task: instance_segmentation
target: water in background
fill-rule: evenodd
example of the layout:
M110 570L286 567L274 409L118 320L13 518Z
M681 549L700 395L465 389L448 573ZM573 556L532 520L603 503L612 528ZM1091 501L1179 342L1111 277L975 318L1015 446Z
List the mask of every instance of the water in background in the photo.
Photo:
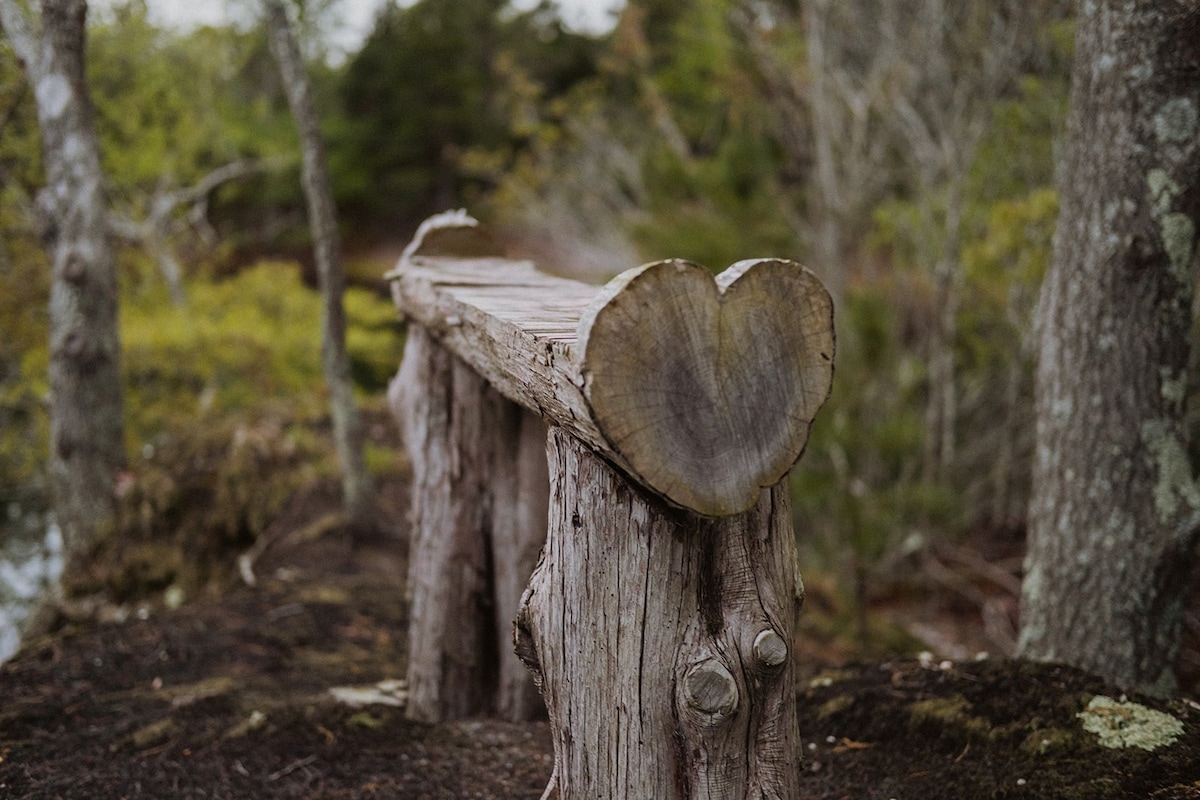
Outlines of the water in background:
M61 531L48 513L29 511L16 502L9 502L0 521L0 663L6 660L16 653L20 642L20 629L40 599L56 585L63 568L63 540Z

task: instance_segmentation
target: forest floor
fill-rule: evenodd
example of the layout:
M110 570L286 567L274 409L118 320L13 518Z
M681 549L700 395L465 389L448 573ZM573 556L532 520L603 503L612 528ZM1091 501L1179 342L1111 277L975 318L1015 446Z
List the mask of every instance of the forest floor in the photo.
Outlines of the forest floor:
M552 769L552 751L547 724L476 720L434 725L406 721L402 705L406 639L404 508L396 501L383 534L356 542L335 522L333 495L325 490L293 502L275 528L276 543L255 563L256 587L231 579L223 591L174 608L136 609L123 621L71 626L34 642L0 670L0 798L540 798ZM1183 723L1177 741L1153 749L1103 747L1080 716L1096 695L1122 699L1119 691L1072 669L991 658L958 662L905 659L854 665L818 664L804 658L797 696L805 759L797 763L804 798L936 798L1200 798L1200 706L1187 700L1139 701ZM1120 704L1090 716L1126 739L1161 734L1163 718Z

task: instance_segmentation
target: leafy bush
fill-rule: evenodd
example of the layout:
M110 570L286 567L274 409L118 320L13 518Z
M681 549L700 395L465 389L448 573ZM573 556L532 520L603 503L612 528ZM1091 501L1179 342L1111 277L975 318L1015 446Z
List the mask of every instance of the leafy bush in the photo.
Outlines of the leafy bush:
M265 262L220 283L197 282L190 286L187 305L173 307L160 284L124 300L121 322L129 438L138 447L151 442L162 433L227 413L246 410L270 400L285 401L299 411L316 409L322 378L320 364L319 297L303 285L296 265Z

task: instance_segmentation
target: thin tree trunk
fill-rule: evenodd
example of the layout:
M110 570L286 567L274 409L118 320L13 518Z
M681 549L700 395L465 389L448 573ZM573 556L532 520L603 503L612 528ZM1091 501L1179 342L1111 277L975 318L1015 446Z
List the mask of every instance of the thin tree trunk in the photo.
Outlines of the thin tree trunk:
M125 463L117 284L114 256L108 238L108 212L92 110L85 77L85 0L42 0L40 25L14 0L0 0L0 22L24 67L35 93L47 183L37 203L46 220L45 245L51 261L52 279L49 307L50 335L50 443L49 466L55 515L65 537L68 575L78 569L94 543L108 535L114 523L114 481Z
M816 218L815 245L817 264L836 307L840 306L844 292L845 279L841 248L841 218L845 205L835 163L833 140L836 122L830 108L829 67L825 48L831 0L807 0L804 7L806 34L806 52L811 84L809 103L812 120L814 168L814 210Z
M1159 3L1142 0L1100 0L1079 5L1072 90L1063 168L1062 202L1051 270L1043 287L1036 403L1037 438L1019 652L1028 657L1069 662L1126 686L1160 694L1171 692L1180 637L1180 615L1200 525L1200 494L1189 466L1183 426L1197 233L1200 226L1200 8L1194 3Z
M949 170L949 195L944 227L942 252L934 267L936 315L929 347L929 394L926 418L928 440L926 446L925 479L931 482L945 480L956 455L956 423L958 412L955 347L958 330L957 319L961 301L961 267L959 256L961 245L962 181L965 176L965 168Z
M303 157L303 178L322 299L322 364L329 391L335 443L343 472L343 494L347 517L354 522L366 521L372 506L373 483L365 461L362 430L354 400L349 360L345 346L344 277L334 201L323 140L320 133L319 122L297 40L282 0L265 0L271 49L279 65L290 108L300 134Z

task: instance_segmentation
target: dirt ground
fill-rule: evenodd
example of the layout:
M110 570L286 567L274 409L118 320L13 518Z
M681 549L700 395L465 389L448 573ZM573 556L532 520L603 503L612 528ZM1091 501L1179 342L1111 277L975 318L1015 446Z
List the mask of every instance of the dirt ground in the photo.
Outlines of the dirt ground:
M0 672L0 798L540 798L553 764L546 723L510 724L485 719L431 726L405 720L402 706L406 635L402 507L383 534L357 543L331 520L319 501L295 504L274 545L254 564L255 588L233 578L222 591L169 609L130 607L127 619L72 626L32 643ZM910 660L854 665L803 664L798 698L805 759L797 764L805 797L826 800L882 798L1200 798L1200 705L1184 700L1142 702L1182 722L1183 732L1174 743L1152 750L1103 748L1078 717L1096 694L1121 699L1120 691L1071 669L995 659L957 663ZM373 701L351 706L330 689L372 686ZM1123 706L1103 712L1115 730L1136 724Z

